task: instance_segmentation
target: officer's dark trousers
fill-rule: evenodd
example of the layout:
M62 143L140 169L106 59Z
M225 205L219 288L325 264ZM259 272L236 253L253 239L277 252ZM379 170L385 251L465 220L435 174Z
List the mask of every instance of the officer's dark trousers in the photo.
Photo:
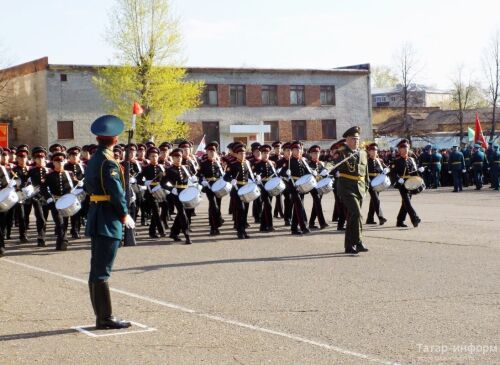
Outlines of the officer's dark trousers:
M359 193L351 191L348 189L342 189L339 193L341 200L345 207L347 212L347 221L344 245L346 250L354 248L360 243L362 243L362 217L361 210L363 201L363 197Z
M81 218L82 212L81 210L78 212L70 217L71 229L71 234L79 234L81 227Z
M160 218L162 222L163 226L163 227L168 229L168 221L170 218L170 212L169 203L166 199L165 201L160 203L160 207L161 211Z
M298 231L298 226L302 230L306 230L307 228L306 224L307 218L304 208L303 203L304 195L299 193L295 188L292 188L292 217L291 228L292 232Z
M284 217L285 223L290 223L292 219L292 210L293 206L292 197L292 191L293 187L287 186L287 187L282 194L283 195L284 203Z
M15 205L15 211L16 219L18 222L19 236L21 237L25 237L27 233L27 228L28 222L27 215L29 215L31 211L31 203L19 203Z
M182 203L177 196L174 195L174 199L173 200L177 213L173 222L170 233L170 237L178 236L181 231L187 236L189 235L189 222L188 218L187 213ZM178 192L179 195L182 190L180 188Z
M272 204L272 198L265 189L261 189L262 195L261 194L262 208L262 214L260 220L260 230L263 231L273 228Z
M496 190L498 190L500 187L500 163L493 163L491 168L492 184L492 188Z
M55 225L56 243L56 249L61 248L62 245L65 241L67 243L66 233L67 223L67 219L65 224L65 219L60 215L58 210L57 210L54 202L48 205L49 208Z
M151 221L149 227L149 235L154 236L158 230L159 235L164 235L165 231L163 223L160 216L160 205L152 195L148 191L147 195L148 205L151 210Z
M374 215L376 214L379 219L383 218L383 214L380 203L379 192L375 191L370 187L369 189L370 199L369 209L367 218L367 222L373 222L374 220Z
M0 212L0 247L5 247L4 235L5 231L6 213L4 212Z
M279 217L284 217L283 208L282 195L280 194L275 197L276 199L274 211L274 217L278 218Z
M313 200L313 204L309 221L309 226L313 226L317 217L318 221L318 222L320 226L325 226L326 222L324 216L321 200L322 200L322 195L320 195L316 189L312 189L310 193Z
M36 219L37 235L37 239L44 240L45 240L46 224L47 219L49 210L47 205L43 205L39 200L33 199L32 202L33 208L35 215Z
M103 281L107 281L110 277L113 265L120 242L120 239L112 238L99 235L91 236L91 257L90 266L89 283L93 283Z
M247 216L246 210L249 204L243 202L238 195L238 191L235 187L231 190L232 204L232 210L236 229L239 234L242 234L246 232Z
M432 167L432 171L433 185L434 188L437 188L441 186L440 179L441 181L441 168L436 166L434 167Z
M252 215L256 223L260 223L261 216L262 212L262 202L260 197L259 197L253 201L252 204ZM265 189L260 189L263 190Z
M483 176L482 167L480 168L474 168L474 180L476 187L477 190L481 189L483 185Z
M218 204L217 199L215 195L210 188L209 186L204 189L209 205L208 209L209 217L209 223L211 230L218 229L221 225L222 219L220 210L220 206Z
M462 170L460 169L452 169L452 175L453 179L454 191L462 191L463 187L462 182Z
M412 223L415 223L418 218L418 216L411 203L411 195L408 191L404 186L399 187L399 189L402 200L402 204L397 217L397 221L398 223L402 223L405 221L407 213L409 215Z

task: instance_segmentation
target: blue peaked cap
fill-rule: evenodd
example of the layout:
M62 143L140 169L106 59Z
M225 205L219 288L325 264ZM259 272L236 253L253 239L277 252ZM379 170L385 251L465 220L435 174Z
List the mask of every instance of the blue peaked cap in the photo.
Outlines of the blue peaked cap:
M108 137L112 137L120 135L124 129L124 122L119 118L115 116L111 115L105 115L100 117L93 122L91 126L91 131L94 135L99 136Z

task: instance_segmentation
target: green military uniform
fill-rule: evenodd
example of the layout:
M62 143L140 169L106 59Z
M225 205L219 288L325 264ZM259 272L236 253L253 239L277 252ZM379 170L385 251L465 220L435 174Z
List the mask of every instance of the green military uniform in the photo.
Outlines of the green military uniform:
M345 253L356 253L359 251L367 251L362 242L362 220L361 209L364 197L369 187L368 166L368 159L366 151L360 149L358 153L352 150L347 145L343 148L339 149L339 157L336 162L339 162L352 155L350 159L340 165L337 170L338 185L337 185L339 197L347 210L347 222L345 238ZM344 133L343 137L355 136L359 136L360 127L353 127Z
M86 229L85 234L91 238L91 264L89 278L89 285L90 295L96 318L96 327L100 329L114 329L130 327L130 322L121 321L112 316L111 301L108 283L116 253L123 235L123 223L128 215L124 184L124 177L120 166L114 159L110 139L120 134L124 128L123 122L117 117L106 115L97 119L91 126L91 130L101 141L99 147L88 162L85 174L84 190L90 195L90 204L87 217Z

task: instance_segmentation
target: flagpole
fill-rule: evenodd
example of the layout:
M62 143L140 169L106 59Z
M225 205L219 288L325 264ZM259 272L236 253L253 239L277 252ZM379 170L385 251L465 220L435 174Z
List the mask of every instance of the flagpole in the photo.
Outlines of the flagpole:
M128 131L128 141L125 154L125 185L127 208L130 209L131 203L130 171L130 162L129 158L130 154L130 145L133 139L133 136L136 125L136 115L134 112L132 119L131 127ZM135 246L137 245L135 237L135 229L125 228L124 242L124 246Z

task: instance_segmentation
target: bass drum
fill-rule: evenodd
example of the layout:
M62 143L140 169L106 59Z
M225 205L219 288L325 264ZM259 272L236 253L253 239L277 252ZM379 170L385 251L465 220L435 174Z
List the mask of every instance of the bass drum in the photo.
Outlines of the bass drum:
M55 205L57 210L58 210L60 215L64 217L70 217L74 215L80 211L81 205L80 201L76 195L70 193L64 195L57 200Z
M265 183L264 188L269 195L272 196L276 196L280 194L285 190L286 186L282 179L279 177L274 177Z
M196 187L191 186L183 190L179 195L179 199L183 205L185 209L192 209L199 205L201 201L201 197L200 190Z
M15 188L11 187L7 187L1 190L0 191L0 212L6 212L12 208L19 201L19 197L15 190Z
M214 183L211 187L211 191L215 194L217 198L222 198L230 193L232 187L231 183L227 182L222 178L221 178L214 182Z
M296 181L295 185L300 194L304 194L308 193L317 186L317 181L315 177L311 174L308 174L301 177Z
M248 183L248 184L241 187L238 191L238 195L243 202L248 203L249 203L261 196L261 192L259 188L255 183L251 182Z
M333 191L333 179L329 177L326 177L317 182L316 189L317 190L319 194L324 195L329 193Z
M404 185L407 190L413 195L419 194L421 192L425 190L426 186L424 181L421 177L417 176L412 176L405 181Z
M372 188L375 192L381 192L387 189L391 186L391 182L389 177L388 176L384 174L380 174L370 181L370 184Z

